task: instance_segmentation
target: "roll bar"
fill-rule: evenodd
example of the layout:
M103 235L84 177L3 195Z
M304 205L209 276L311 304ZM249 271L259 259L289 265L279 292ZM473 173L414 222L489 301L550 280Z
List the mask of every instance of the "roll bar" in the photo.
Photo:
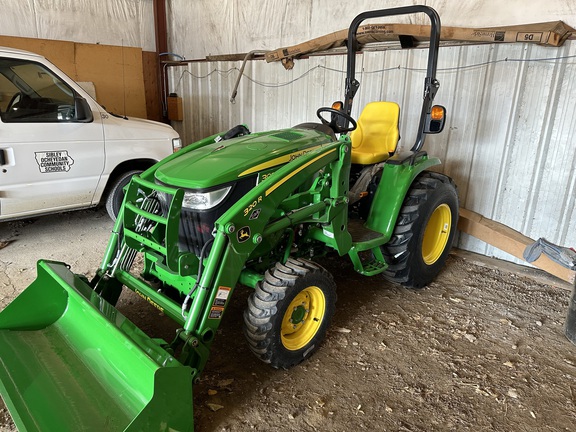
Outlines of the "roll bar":
M425 135L424 131L427 117L430 115L433 100L439 87L439 83L436 79L436 73L441 26L440 19L436 11L428 6L420 5L410 6L370 11L364 12L356 16L349 27L347 45L347 74L345 84L345 92L344 111L350 115L354 97L359 87L360 83L355 77L356 54L358 50L357 31L360 25L364 20L374 18L420 13L425 13L430 19L431 23L430 42L428 52L427 74L424 84L424 96L416 142L410 151L418 152L422 147L424 143Z

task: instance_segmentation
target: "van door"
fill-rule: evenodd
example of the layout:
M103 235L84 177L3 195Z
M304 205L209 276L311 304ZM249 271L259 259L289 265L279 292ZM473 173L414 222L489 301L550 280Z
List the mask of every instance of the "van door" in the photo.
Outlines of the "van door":
M0 57L0 220L81 207L90 205L104 166L104 136L101 115L95 103L83 100L70 85L41 63L25 59Z

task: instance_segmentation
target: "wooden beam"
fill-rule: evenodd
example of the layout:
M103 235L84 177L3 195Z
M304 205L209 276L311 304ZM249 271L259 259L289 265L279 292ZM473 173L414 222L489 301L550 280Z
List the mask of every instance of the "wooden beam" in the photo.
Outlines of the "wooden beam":
M536 241L507 226L498 222L486 218L479 214L463 208L460 208L458 227L460 231L470 235L483 241L524 261L523 254L526 247ZM550 259L546 255L542 254L538 259L531 264L569 283L574 284L576 277L576 271L566 268Z
M440 35L441 41L452 41L478 43L509 43L518 42L552 46L559 46L576 31L561 21L550 22L489 28L473 28L442 26ZM428 40L430 33L430 27L425 25L405 24L369 24L358 27L357 38L360 45L377 42L398 41L400 36L410 36L416 42ZM349 30L345 29L292 46L280 48L266 53L266 62L280 61L287 58L297 58L303 55L345 46Z

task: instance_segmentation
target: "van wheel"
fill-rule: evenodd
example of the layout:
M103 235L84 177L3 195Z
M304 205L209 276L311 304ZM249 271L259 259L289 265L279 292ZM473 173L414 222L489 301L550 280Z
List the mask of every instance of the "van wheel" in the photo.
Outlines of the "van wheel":
M424 172L415 179L405 198L397 220L394 232L389 242L382 247L382 251L389 265L384 275L390 280L410 288L421 288L432 282L443 267L450 251L456 230L459 209L457 190L453 181L448 176L433 172Z
M113 221L115 221L123 201L124 197L124 187L129 183L132 176L139 174L143 172L142 170L133 170L122 174L114 181L110 189L106 199L106 209L109 215Z

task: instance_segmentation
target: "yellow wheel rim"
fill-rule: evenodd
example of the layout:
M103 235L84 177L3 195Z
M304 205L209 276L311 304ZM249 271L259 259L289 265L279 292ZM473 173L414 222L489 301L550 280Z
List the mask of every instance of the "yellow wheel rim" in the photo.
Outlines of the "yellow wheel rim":
M318 331L324 317L326 306L326 300L324 294L320 288L316 286L310 286L299 292L289 305L284 315L281 328L281 340L284 347L289 350L294 351L301 349L307 345L314 337Z
M426 227L423 238L422 249L422 253L423 259L426 265L432 265L440 258L446 247L451 230L452 215L450 208L447 204L442 204L434 210Z

